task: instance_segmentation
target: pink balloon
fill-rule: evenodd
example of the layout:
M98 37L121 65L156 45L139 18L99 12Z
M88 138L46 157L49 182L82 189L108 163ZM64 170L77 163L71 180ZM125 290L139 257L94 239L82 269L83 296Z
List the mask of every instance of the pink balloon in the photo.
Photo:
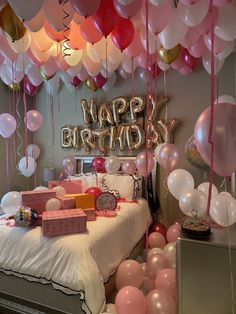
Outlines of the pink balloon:
M133 39L131 43L124 51L125 54L132 58L137 56L141 53L143 49L142 44L140 38L140 31L139 29L135 29Z
M174 224L168 228L166 237L169 244L171 242L176 242L180 234L180 231L181 227L179 223L176 223Z
M107 79L100 73L97 75L92 77L92 79L97 87L99 88L104 87L102 86L106 83Z
M236 142L235 138L236 126L235 122L236 116L236 106L232 104L226 103L219 103L214 105L214 119L213 136L212 136L214 144L214 163L213 168L216 173L221 176L226 177L231 175L236 169L236 160L235 156L236 152ZM208 138L210 123L210 112L211 110L209 106L200 116L197 121L195 126L194 135L196 142L196 144L201 156L205 161L210 166L211 152L211 146L208 142Z
M145 83L153 81L152 80L152 76L151 74L147 69L139 68L137 72L138 72L138 75L141 81Z
M155 280L155 286L156 288L166 292L167 294L171 296L175 299L176 297L176 270L172 268L167 268L160 271L159 272Z
M154 279L160 270L161 270L168 267L169 266L168 261L164 256L163 254L157 253L149 256L147 260L146 273L149 278Z
M147 306L147 310L146 314L175 314L176 312L176 306L174 301L172 297L165 292L159 289L157 289L152 291L148 294L146 298Z
M135 161L129 160L127 160L123 162L122 165L122 172L129 175L134 175L136 172L137 171L136 166L134 162Z
M196 58L190 55L187 49L183 49L182 53L182 57L185 63L185 65L186 65L193 70L198 64L199 64L200 60L199 58Z
M135 287L128 286L123 288L117 293L115 301L115 305L117 313L118 314L145 314L146 312L146 303L145 298L143 294L139 289Z
M179 71L180 74L184 75L188 75L192 73L194 71L188 66L186 65L182 67Z
M148 152L144 151L140 153L139 153L136 158L136 166L138 170L140 175L143 176L147 176L152 171L154 167L155 161L151 152Z
M177 58L178 59L176 59L171 63L171 67L176 70L178 70L182 68L185 64L182 54L182 51Z
M209 11L204 19L199 25L195 27L195 31L196 30L201 34L206 34L210 32L212 27L212 22L215 25L218 18L218 10L217 8L213 6L211 10L209 10Z
M160 249L164 248L164 247L166 243L165 237L160 233L158 232L153 232L149 235L148 240L148 244L150 248L155 248L153 247L162 248Z
M231 3L233 1L231 0L213 0L213 5L219 7L221 7L228 3Z
M149 27L152 32L157 35L160 32L167 26L171 19L172 13L172 9L171 5L169 1L164 1L163 4L159 5L153 5L149 0L148 3L148 21ZM141 13L143 22L146 23L146 9L145 0L141 11Z
M188 32L181 42L180 41L181 46L186 47L184 48L188 48L190 47L198 40L201 35L194 27L192 29L188 31Z
M144 68L148 68L150 64L154 64L152 63L156 62L156 54L148 54L146 50L143 49L141 53L141 54L138 55L135 59L139 65L140 67Z
M149 71L152 77L153 78L157 77L161 72L161 70L158 65L157 63L154 63L148 67L148 71Z
M181 0L179 1L185 5L191 5L196 3L200 1L201 0Z
M204 40L203 36L199 36L201 37L197 40L198 41L194 43L193 46L191 46L188 50L189 52L193 57L200 58L207 52L207 48L204 42Z
M143 295L146 295L151 291L154 289L155 289L155 281L151 279L148 277L144 277L143 283L141 287L140 286L140 290L145 294Z
M17 124L16 125L16 120L12 115L7 113L2 113L4 114L0 114L0 135L4 137L4 138L8 138L15 132Z
M114 0L113 0L115 9L119 15L125 18L129 18L135 15L140 9L142 5L142 0L134 0L130 3L128 5L124 5L119 2L120 1Z
M159 155L160 165L166 170L170 172L176 168L179 160L179 152L176 146L176 145L169 143L165 143L161 149L159 153Z
M98 9L100 4L100 0L87 1L81 0L71 0L71 3L74 9L78 14L83 16L86 17L93 15Z
M26 94L30 96L34 96L38 91L38 88L32 84L27 75L25 75L23 81L23 87Z
M131 286L139 288L142 284L144 279L144 272L141 266L137 261L133 260L126 260L120 264L117 271L115 280L116 282L116 287L118 291L122 288L126 286Z
M62 162L63 169L65 170L67 175L72 176L75 174L76 170L76 159L72 156L69 155L65 157Z
M87 18L80 24L80 27L81 33L84 39L89 42L93 44L99 41L102 37L102 35L97 29L93 22L91 17Z
M29 111L28 111L26 115L27 115L27 127L30 131L34 132L38 130L41 126L43 122L43 118L40 112L36 110L31 110Z

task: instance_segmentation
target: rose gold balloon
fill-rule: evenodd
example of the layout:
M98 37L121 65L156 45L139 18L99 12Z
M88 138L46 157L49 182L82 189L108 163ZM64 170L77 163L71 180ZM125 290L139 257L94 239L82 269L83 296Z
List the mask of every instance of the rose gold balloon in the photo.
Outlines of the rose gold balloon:
M177 166L179 159L179 153L177 148L176 145L170 143L166 143L161 149L159 153L159 156L160 164L165 170L170 171L174 170Z
M155 278L159 271L163 269L168 267L168 261L162 254L156 253L158 254L154 254L148 257L146 269L148 270L146 272L148 277L152 279L156 279Z

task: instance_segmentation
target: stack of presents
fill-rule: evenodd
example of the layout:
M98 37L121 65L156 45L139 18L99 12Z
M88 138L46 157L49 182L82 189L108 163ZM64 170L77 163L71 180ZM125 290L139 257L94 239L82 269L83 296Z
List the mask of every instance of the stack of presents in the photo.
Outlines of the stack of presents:
M50 190L27 191L21 192L22 198L22 205L36 210L40 218L38 220L38 224L42 225L43 236L54 236L72 233L87 232L87 226L86 228L87 221L92 221L96 220L95 201L94 196L90 194L82 193L82 183L79 179L75 181L49 181L48 186ZM53 211L46 211L45 208L47 201L53 198L56 198L60 200L62 209ZM62 185L67 193L62 197L57 197L55 192L52 188L58 185Z

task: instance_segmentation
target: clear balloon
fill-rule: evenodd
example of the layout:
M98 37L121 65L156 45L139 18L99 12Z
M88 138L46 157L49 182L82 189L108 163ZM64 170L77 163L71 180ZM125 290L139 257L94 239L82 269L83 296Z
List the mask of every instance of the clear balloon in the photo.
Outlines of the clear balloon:
M126 286L132 286L138 288L142 285L144 278L144 272L141 266L137 261L133 260L126 260L120 264L117 271L115 280L116 282L116 287L118 291L122 288Z
M75 174L76 170L76 159L72 156L69 155L65 157L64 158L62 162L63 169L66 171L67 175L72 176Z
M226 177L231 175L236 169L236 161L234 155L236 152L235 131L236 108L235 105L224 103L219 103L214 106L214 125L212 138L214 143L214 163L213 168L216 173L221 176ZM211 147L208 142L208 138L210 122L211 109L209 106L200 116L197 121L195 126L194 135L196 141L197 147L202 157L208 165L210 165Z
M39 158L40 154L40 149L38 145L34 144L31 144L27 146L27 150L28 156L29 156L35 159L36 161Z
M174 301L172 297L164 291L160 289L155 289L150 292L147 296L146 300L147 304L147 314L175 314L176 312L176 306Z
M16 120L12 115L7 113L2 113L4 114L0 114L0 135L4 137L4 138L8 138L15 132L17 124L16 125Z
M149 235L148 240L148 244L150 248L162 248L160 249L164 248L164 247L166 243L165 237L160 233L158 232L153 232Z
M197 148L196 143L196 142L193 135L186 141L185 146L185 155L188 160L193 166L204 169L208 168L208 166L202 158Z
M129 314L133 313L138 314L145 314L146 312L146 302L145 298L143 294L138 288L130 286L128 286L123 288L118 292L116 296L115 303L117 314Z
M167 185L171 194L178 200L180 199L181 195L190 191L194 188L194 180L191 174L187 171L183 169L177 169L173 171L172 171L168 177L167 181Z
M61 201L56 198L52 198L50 199L46 202L45 209L47 211L53 211L60 210L61 208Z
M138 170L140 175L143 176L147 176L153 170L155 162L153 156L151 152L148 152L144 151L140 153L139 153L136 158L136 166Z
M27 118L27 127L30 131L34 132L38 130L41 126L43 122L43 118L40 112L36 110L31 110L26 113Z
M181 225L180 227L179 223L176 223L174 224L168 228L167 233L167 241L170 242L176 242L180 234Z
M205 214L207 210L207 196L202 191L195 189L181 195L179 202L179 206L182 212L186 215L191 217L194 216L201 216Z
M12 191L7 193L2 197L1 202L1 206L3 210L5 213L10 215L15 214L20 206L21 206L22 202L21 195L19 192L15 191Z
M218 224L221 226L225 227L230 226L236 223L236 200L231 197L227 195L219 195L217 196L211 200L210 213L211 218Z
M18 168L21 173L26 177L30 177L31 176L35 173L37 166L37 164L33 157L27 156L29 157L24 156L26 157L21 158L18 164Z
M121 165L121 161L120 160L117 156L112 155L110 156L106 159L105 166L107 172L111 174L117 173L119 170Z

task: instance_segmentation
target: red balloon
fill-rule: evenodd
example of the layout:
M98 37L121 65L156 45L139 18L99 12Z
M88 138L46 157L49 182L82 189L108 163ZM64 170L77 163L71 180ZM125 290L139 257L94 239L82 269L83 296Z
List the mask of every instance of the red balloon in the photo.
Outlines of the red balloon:
M100 33L106 37L109 35L114 28L115 27L118 16L113 4L113 1L109 0L101 0L101 2L99 8L94 16L92 16L92 20L97 29L101 32Z
M92 78L92 79L94 83L98 88L102 88L105 83L106 83L107 79L100 73L99 74L93 77Z
M106 172L105 165L105 159L102 157L95 157L92 161L92 166L94 170L98 173L104 173Z
M81 81L76 75L71 82L72 85L76 88L80 85Z
M34 96L38 91L38 87L34 86L30 81L28 78L28 76L24 76L23 83L24 92L28 95L30 96Z
M129 20L122 17L119 17L116 25L111 34L111 37L114 44L122 51L130 45L133 39L134 35L134 27L132 21Z
M200 60L199 58L196 58L190 55L187 49L183 49L182 53L182 57L186 65L190 67L192 70L199 64Z
M96 187L92 187L88 188L85 192L85 193L90 194L94 196L94 198L98 197L102 192L101 189L100 189Z
M161 233L164 237L166 237L167 229L164 224L160 223L154 223L150 226L149 233L150 235L153 232L157 232Z

